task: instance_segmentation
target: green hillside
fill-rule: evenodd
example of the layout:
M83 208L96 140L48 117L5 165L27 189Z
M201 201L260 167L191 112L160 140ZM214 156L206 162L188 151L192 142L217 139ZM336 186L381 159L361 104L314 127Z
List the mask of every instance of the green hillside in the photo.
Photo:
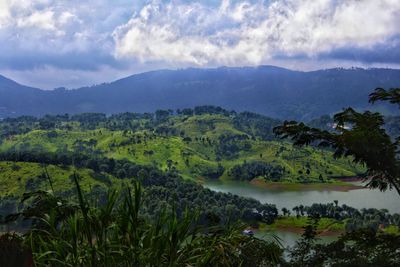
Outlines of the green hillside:
M13 152L53 152L60 155L73 152L117 159L126 159L137 164L154 166L162 170L176 170L186 179L235 179L249 181L257 177L269 182L335 182L331 177L354 176L364 171L362 167L354 164L348 159L333 159L331 152L311 147L297 148L286 142L276 139L271 129L280 122L257 114L247 112L238 114L213 107L204 107L196 112L180 111L178 115L172 115L171 111L158 111L155 115L126 113L107 117L102 114L82 114L71 117L55 116L48 116L42 119L37 119L29 117L6 120L0 123L3 139L0 146L0 152L6 153Z
M74 170L79 176L82 189L86 191L98 187L105 188L112 184L115 186L120 182L115 178L107 174L100 174L88 169L76 169L70 166L64 167L52 165L47 165L45 170L42 164L25 162L10 162L4 161L0 163L0 197L19 197L24 193L39 190L52 191L51 186L46 174L46 170L50 177L53 187L56 192L64 192L69 190L74 187L73 176Z

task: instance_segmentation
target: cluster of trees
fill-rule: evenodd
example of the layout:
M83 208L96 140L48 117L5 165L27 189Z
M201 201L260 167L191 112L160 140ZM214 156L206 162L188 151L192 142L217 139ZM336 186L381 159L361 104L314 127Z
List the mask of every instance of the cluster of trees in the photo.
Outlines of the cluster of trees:
M286 138L290 137L295 145L300 146L315 144L319 146L333 149L335 157L345 157L352 156L353 162L363 164L367 167L366 177L367 185L371 188L377 188L383 191L393 188L400 194L400 164L398 156L400 136L393 137L389 135L385 129L385 120L383 115L376 112L367 111L360 113L350 107L334 115L335 132L331 132L326 130L310 127L303 123L299 123L295 121L286 121L281 125L274 128L274 132L282 138ZM377 101L389 101L390 103L400 105L400 88L392 88L388 90L381 88L377 88L374 92L370 94L370 102L373 103Z
M222 159L222 158L231 159L238 157L240 151L250 151L252 147L250 142L247 140L249 140L249 136L244 134L221 134L218 138L218 142L216 150L216 154L217 158Z
M23 134L36 129L47 130L52 130L61 129L70 130L78 127L79 130L93 130L99 128L105 128L114 131L118 130L125 131L136 131L145 129L153 131L157 127L161 126L166 127L170 127L174 125L170 119L180 117L184 120L191 116L208 114L213 115L222 115L232 119L233 125L236 129L243 131L252 136L260 138L264 140L270 140L274 138L272 128L280 122L264 116L249 112L237 113L233 111L228 111L220 107L214 106L199 106L192 109L186 109L174 111L172 110L158 110L154 113L122 113L109 116L102 113L86 113L71 115L67 114L61 115L46 115L40 118L29 116L23 116L15 118L6 118L0 121L0 139L19 134ZM169 134L176 135L181 134L178 132L172 132Z
M237 129L244 132L248 133L251 137L257 137L263 140L275 140L276 138L273 132L273 128L279 125L280 121L275 119L270 118L262 115L250 112L242 112L233 117L233 126Z
M165 266L269 266L278 264L281 260L282 250L275 242L264 241L254 237L241 234L243 226L232 224L221 226L213 220L208 220L207 224L202 223L197 213L187 209L182 213L176 213L175 209L158 211L153 220L149 220L142 212L144 194L138 182L120 192L110 190L106 195L104 203L96 205L83 193L79 185L78 176L74 174L74 181L76 185L76 201L72 202L48 192L38 191L23 195L28 204L24 210L6 217L8 222L20 219L31 222L31 226L23 236L8 233L0 236L0 266Z
M185 181L176 173L173 168L168 172L163 172L152 166L144 165L139 165L127 160L116 160L111 158L107 158L91 154L68 152L58 153L19 151L13 151L9 151L0 153L0 161L35 162L45 164L50 164L68 166L74 166L77 168L87 168L92 170L96 173L107 173L112 175L121 179L140 181L145 188L146 196L149 200L145 206L150 208L146 209L146 213L152 216L160 207L165 207L164 202L168 206L169 200L174 196L178 196L181 201L177 202L176 207L177 211L182 211L190 207L198 207L205 211L210 212L222 222L228 219L242 219L249 222L260 222L273 223L278 214L278 211L275 205L263 204L255 200L236 196L231 194L218 193L204 188L200 185L193 182ZM217 174L211 172L207 174L219 176L222 170L217 168ZM108 180L103 181L106 185L110 184ZM103 177L99 174L97 177Z
M260 161L249 161L242 164L233 166L229 171L228 175L235 180L242 180L249 181L255 178L260 177L270 181L280 181L283 176L285 172L285 168L278 165L276 166Z
M319 216L310 216L308 225L304 227L304 232L301 239L297 241L295 246L290 249L288 255L289 260L281 265L289 267L318 266L398 266L400 259L400 235L395 235L382 233L378 233L368 228L362 229L347 233L341 236L337 240L327 244L318 242L317 231Z
M188 116L198 115L211 114L209 115L217 114L227 116L234 115L237 113L234 111L229 111L218 106L206 105L202 106L198 106L194 107L194 109L189 108L181 109L183 110L178 109L176 114Z
M260 221L271 225L278 216L278 211L275 205L263 204L256 200L248 198L240 197L236 195L212 191L192 182L177 180L167 182L164 186L157 185L153 185L146 187L146 192L145 202L146 212L150 215L154 214L154 211L159 211L171 209L173 205L179 214L187 208L201 210L201 218L205 221L212 220L219 223L225 224L229 222L234 222L240 220L256 226Z
M195 172L203 177L210 179L217 179L222 176L225 171L225 169L219 162L216 166L210 165L196 165Z
M297 217L304 216L313 216L317 215L324 218L331 218L340 221L346 221L346 231L350 232L355 230L368 228L376 232L378 231L379 227L385 227L389 225L394 225L400 227L400 214L391 214L385 209L379 209L369 208L357 209L344 204L340 206L336 200L332 203L323 204L319 203L315 203L310 206L301 205L293 207L292 211ZM290 215L291 213L288 209L282 208L283 215Z

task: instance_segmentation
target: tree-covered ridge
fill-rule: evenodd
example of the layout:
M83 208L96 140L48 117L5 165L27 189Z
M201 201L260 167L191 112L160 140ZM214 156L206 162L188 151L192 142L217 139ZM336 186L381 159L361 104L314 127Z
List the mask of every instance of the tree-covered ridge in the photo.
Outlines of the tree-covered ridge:
M122 112L153 112L158 109L174 109L209 104L218 105L239 111L247 110L282 119L308 120L325 114L329 114L339 111L344 105L362 109L369 108L367 101L369 92L374 88L380 86L389 88L400 84L400 71L395 69L363 69L357 68L347 69L339 68L305 72L290 70L272 66L236 68L225 67L213 69L196 69L162 70L133 75L114 82L72 90L61 88L54 90L41 90L23 86L5 78L0 79L0 119L11 116L30 115L41 116L47 114L62 114L66 113L75 114L87 112L101 112L109 114L114 114ZM391 112L386 106L382 105L381 109Z
M249 112L238 113L213 106L201 106L193 109L183 109L175 112L171 110L159 110L153 114L149 113L142 114L126 113L108 116L104 114L91 113L75 115L46 116L41 118L30 117L8 118L0 122L0 131L1 141L0 149L2 153L35 152L34 154L43 154L53 152L61 156L73 152L117 159L126 159L139 164L150 165L163 170L176 170L186 178L231 179L249 180L259 177L267 181L292 182L332 182L331 177L346 176L354 176L363 172L363 168L353 164L348 160L333 160L331 152L310 148L293 148L289 143L276 140L272 130L280 121ZM261 171L251 170L259 163L269 167ZM238 178L244 165L247 172L251 174ZM97 171L101 171L100 165Z
M16 212L22 208L19 203L20 196L24 193L30 193L39 190L52 191L54 195L68 199L75 196L73 175L76 171L79 175L79 181L82 185L80 189L102 204L106 199L106 192L111 188L118 190L138 181L144 185L144 193L142 210L145 216L152 218L161 211L174 209L179 216L187 208L199 210L200 219L206 222L210 220L217 224L240 220L250 223L272 223L277 216L278 212L275 205L263 204L256 200L218 192L211 191L194 182L184 180L174 172L163 172L152 167L140 165L124 160L116 160L105 158L96 158L85 155L72 155L68 158L59 158L57 154L47 153L46 155L20 154L19 162L2 162L3 186L10 189L1 192L0 211L0 217ZM103 172L95 171L98 166L102 166ZM41 163L32 163L40 159Z

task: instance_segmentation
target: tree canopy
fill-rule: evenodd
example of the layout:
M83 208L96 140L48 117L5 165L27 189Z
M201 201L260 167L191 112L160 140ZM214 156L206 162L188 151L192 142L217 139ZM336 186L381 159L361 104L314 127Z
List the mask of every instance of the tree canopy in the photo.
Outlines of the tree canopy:
M274 128L275 134L284 138L290 138L294 141L294 145L301 146L313 144L323 147L333 148L335 157L348 156L353 157L353 162L362 163L368 168L365 177L368 187L373 188L378 188L383 191L389 188L395 188L400 195L400 162L398 158L398 149L400 137L393 139L389 136L383 127L385 123L383 116L379 113L369 111L359 112L351 108L347 108L340 112L334 115L335 131L333 132L310 127L301 122L291 121L286 121L281 125ZM369 97L369 101L373 103L377 101L389 101L390 103L400 105L400 88L394 88L387 90L378 87Z

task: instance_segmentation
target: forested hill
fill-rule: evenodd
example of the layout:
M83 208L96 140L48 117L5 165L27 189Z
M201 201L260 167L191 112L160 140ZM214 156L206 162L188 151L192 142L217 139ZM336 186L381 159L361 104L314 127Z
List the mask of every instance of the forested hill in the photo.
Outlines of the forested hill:
M155 114L122 113L107 117L103 114L95 113L87 113L70 116L46 116L42 118L22 117L0 121L0 160L10 161L14 160L41 162L69 165L72 163L65 159L77 156L80 158L84 156L123 159L164 170L175 170L188 179L224 179L250 181L256 178L266 182L307 183L335 183L334 177L353 176L364 172L363 168L352 163L350 159L333 159L331 152L312 148L298 148L276 138L272 131L279 121L260 115L248 112L238 113L211 106L199 106L192 109L178 110L174 116L171 110L157 110ZM62 162L48 158L53 152ZM100 164L96 164L95 171L103 170ZM122 172L115 175L121 178L127 176Z
M270 66L261 66L254 68L247 67L241 68L193 69L171 70L162 70L138 74L110 83L70 90L61 89L50 91L45 91L20 85L0 76L0 117L25 115L62 114L67 113L100 112L109 114L123 112L152 112L158 109L174 109L199 105L216 105L239 111L247 110L282 119L297 119L308 120L324 114L329 114L350 106L358 108L367 108L367 95L377 87L391 88L400 86L400 70L386 69L332 69L307 72L296 71ZM380 106L373 106L381 111L388 111L388 107Z

